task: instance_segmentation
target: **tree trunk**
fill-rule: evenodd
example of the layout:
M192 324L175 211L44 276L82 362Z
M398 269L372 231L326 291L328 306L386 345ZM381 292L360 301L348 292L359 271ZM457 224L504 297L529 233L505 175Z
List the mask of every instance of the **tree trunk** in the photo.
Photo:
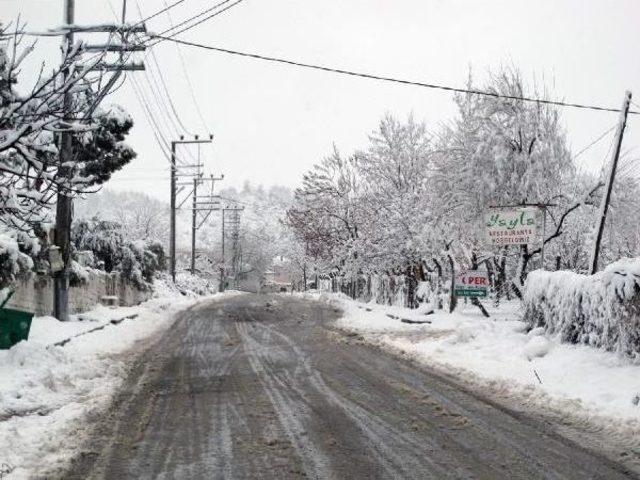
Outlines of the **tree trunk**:
M406 269L405 282L407 287L406 304L405 306L412 309L417 308L415 294L417 285L417 281L415 273L415 269L410 265Z
M482 304L478 298L472 298L471 301L472 304L480 309L482 313L485 317L489 317L490 316L486 309ZM473 271L478 269L477 254L474 252L472 252L472 267Z
M454 311L457 305L457 298L455 294L455 263L453 257L447 253L447 257L449 261L450 271L451 271L450 290L449 311L450 313Z
M443 270L442 266L436 258L432 258L436 269L437 276L436 283L436 308L441 309L443 308L442 295L442 291L443 289L442 284Z

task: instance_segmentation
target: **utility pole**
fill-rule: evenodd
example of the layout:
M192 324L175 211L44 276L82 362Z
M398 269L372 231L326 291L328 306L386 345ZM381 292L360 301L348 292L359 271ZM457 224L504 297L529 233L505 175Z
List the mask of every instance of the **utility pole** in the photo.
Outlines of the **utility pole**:
M176 240L176 175L177 171L176 164L176 142L172 140L171 144L170 187L170 243L169 247L170 253L170 273L173 281L175 284L175 274ZM185 137L181 136L181 140Z
M170 274L174 283L176 278L176 213L178 208L177 201L177 195L178 177L190 177L194 180L199 181L202 175L202 164L199 162L193 165L179 165L176 150L177 145L187 145L212 143L213 139L213 135L209 134L209 139L201 140L197 136L192 140L185 140L183 135L179 140L175 140L171 142L171 162L170 185L170 238L169 242L170 260ZM185 169L195 168L195 171L187 171L187 173L180 173L178 168ZM186 183L181 183L181 185L191 185L190 181Z
M65 181L59 188L57 195L56 210L55 243L59 249L63 262L63 268L54 275L54 300L53 305L54 315L58 320L67 321L69 317L69 279L71 226L73 218L73 201L70 182L75 174L73 152L73 132L63 128L59 136L59 177ZM96 99L86 113L86 118L90 119L95 109L113 86L122 70L143 70L144 66L140 64L133 64L125 65L121 55L123 51L141 50L141 46L135 47L127 45L124 36L127 31L146 31L144 26L126 29L123 24L122 29L123 40L120 45L114 46L110 44L97 46L88 45L83 48L87 51L121 51L120 63L112 64L103 63L91 69L95 71L106 72L116 72L99 92ZM64 36L63 45L63 55L72 49L74 42L74 32L78 29L75 25L75 0L64 0L63 9L63 22L67 31ZM64 121L68 123L72 122L74 118L72 113L73 93L66 89L63 97ZM113 27L105 26L97 26L90 28L83 28L83 31L99 32L110 31ZM66 82L73 73L65 68L63 73Z
M196 256L196 237L197 231L207 220L212 212L221 209L220 197L214 194L214 190L215 182L224 179L224 174L217 178L210 174L210 177L200 179L198 178L194 179L193 186L192 226L191 269L192 275L195 274ZM198 196L197 184L203 183L207 181L211 183L210 193ZM198 225L197 218L198 212L202 212L203 217Z
M194 177L193 182L193 197L192 220L192 225L191 252L191 261L190 270L192 275L195 275L196 253L196 231L197 199L197 193L198 179Z
M590 261L590 272L593 276L598 270L598 260L605 223L612 192L618 162L625 128L632 95L630 91L626 91L618 123L616 137L616 141L610 170L606 185L606 191L604 196L601 201L596 228L596 237L594 243Z
M68 304L68 293L70 246L70 233L72 218L72 199L63 188L58 193L56 211L55 242L60 250L64 267L54 275L54 316L61 321L67 321L69 317ZM70 165L72 158L73 138L71 132L63 130L60 134L59 145L60 164L59 175L66 180L70 180L73 174L73 170ZM64 0L63 24L74 25L75 0ZM65 91L63 101L65 115L64 120L71 121L70 115L72 96L69 91ZM65 52L72 48L74 37L73 29L65 35L63 48ZM64 76L66 82L71 72L65 69Z
M221 247L222 253L221 258L220 271L219 292L223 292L225 289L224 283L225 281L225 210L223 207L222 211L221 242Z
M239 236L240 214L245 208L235 206L233 207L226 207L222 209L222 258L220 270L220 283L219 290L224 292L226 279L226 271L225 238L227 233L226 228L227 226L231 227L232 231L231 235L232 245L231 272L234 280L234 286L237 287L238 275L238 268L240 260ZM230 217L226 215L227 212L231 214Z

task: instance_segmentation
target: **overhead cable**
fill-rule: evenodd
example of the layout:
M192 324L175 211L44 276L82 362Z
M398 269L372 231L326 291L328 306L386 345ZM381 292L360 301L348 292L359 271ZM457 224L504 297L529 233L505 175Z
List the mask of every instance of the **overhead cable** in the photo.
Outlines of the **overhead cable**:
M156 35L150 37L208 50L238 56L322 71L356 77L366 78L381 81L441 90L450 92L477 95L503 99L531 102L541 104L609 112L621 112L618 108L595 105L557 101L546 99L504 94L495 92L463 88L431 83L414 81L347 70L273 57L212 46L190 41ZM629 110L629 114L639 115L640 111Z

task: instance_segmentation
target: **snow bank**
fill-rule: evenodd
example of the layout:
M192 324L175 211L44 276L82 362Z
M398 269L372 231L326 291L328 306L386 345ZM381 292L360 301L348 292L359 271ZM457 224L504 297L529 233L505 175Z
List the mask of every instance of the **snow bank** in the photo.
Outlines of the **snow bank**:
M192 275L187 272L177 272L176 277L175 285L171 280L169 275L165 274L159 275L154 282L154 291L156 296L179 295L190 298L195 298L204 295L212 295L218 292L218 284L217 280L209 280L196 275Z
M364 340L408 357L472 385L474 389L493 397L515 408L525 407L555 415L571 424L604 429L624 442L640 443L640 406L636 400L640 392L640 365L617 354L591 348L587 346L563 343L559 336L550 336L541 328L528 331L528 325L520 319L519 305L515 302L507 302L498 309L487 306L492 317L484 318L477 308L463 304L452 314L441 312L429 314L425 311L356 302L342 296L323 294L325 298L335 302L344 312L344 316L336 322L340 328L359 333ZM422 324L404 324L403 319L431 322Z
M89 312L74 316L70 322L60 322L51 317L35 317L28 342L22 342L8 350L0 351L0 464L4 470L1 478L19 479L37 477L43 468L52 468L64 464L74 452L83 427L96 414L106 407L128 372L131 361L129 353L139 341L168 328L177 312L203 301L212 301L212 297L196 299L191 295L173 294L152 299L138 306L113 308L100 306ZM62 347L53 345L68 338L73 338ZM115 325L112 320L130 317ZM213 298L220 299L229 295L221 294Z
M582 275L566 271L551 272L535 271L529 274L525 287L524 302L524 319L532 327L542 327L551 334L559 334L562 340L571 343L580 343L621 353L636 358L640 358L640 258L621 260L610 265L602 271L592 276Z

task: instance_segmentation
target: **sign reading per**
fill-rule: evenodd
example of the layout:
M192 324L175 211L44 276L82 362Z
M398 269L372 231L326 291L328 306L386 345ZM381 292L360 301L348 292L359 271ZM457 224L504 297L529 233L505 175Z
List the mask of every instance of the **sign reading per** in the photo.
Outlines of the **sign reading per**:
M535 243L538 239L538 219L537 215L538 211L536 208L516 208L518 209L500 210L490 212L485 215L485 225L488 239L492 245L502 246L509 245L519 245Z
M454 286L455 294L456 296L469 297L486 297L488 293L489 281L487 272L475 270L461 271L456 277Z

